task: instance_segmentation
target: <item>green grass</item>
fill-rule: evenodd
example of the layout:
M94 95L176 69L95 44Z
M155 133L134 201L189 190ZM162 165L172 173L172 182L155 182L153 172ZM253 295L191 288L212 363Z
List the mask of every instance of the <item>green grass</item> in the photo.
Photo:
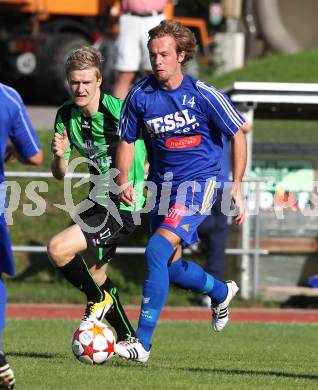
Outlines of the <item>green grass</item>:
M248 62L243 68L224 74L218 76L210 73L209 71L203 71L200 77L206 81L211 83L218 88L223 88L228 86L237 81L268 82L287 82L310 83L317 83L318 77L318 49L308 49L292 54L278 54L255 60Z
M222 334L212 333L208 324L196 322L165 322L158 325L153 341L153 347L150 359L146 365L121 360L116 357L103 366L91 366L80 363L73 357L70 347L70 339L78 323L72 320L35 320L9 319L3 344L7 346L8 358L17 376L17 387L24 390L89 389L107 388L111 390L128 389L210 389L318 389L318 377L317 368L318 364L317 345L317 325L238 324L233 322Z
M318 144L318 121L307 121L273 120L256 120L254 124L253 135L253 139L254 143L284 144L286 143L295 144Z

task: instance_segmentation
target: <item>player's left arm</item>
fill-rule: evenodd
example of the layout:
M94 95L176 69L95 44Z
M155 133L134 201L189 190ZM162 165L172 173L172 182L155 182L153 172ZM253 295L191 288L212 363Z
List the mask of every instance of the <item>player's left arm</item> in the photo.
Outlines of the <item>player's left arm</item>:
M39 139L27 113L26 109L21 97L17 94L15 97L15 101L16 105L14 107L15 112L9 133L10 141L12 143L12 147L9 146L9 152L13 158L15 158L24 164L37 166L43 163L43 153Z
M42 150L38 150L34 155L28 157L24 157L20 155L21 154L15 152L15 149L13 152L13 156L22 163L26 165L31 165L38 166L42 164L43 162L44 157L43 152Z
M210 85L200 82L196 82L197 89L203 98L203 107L205 106L207 116L214 125L226 135L231 137L232 149L232 167L233 181L231 194L234 205L238 209L238 214L235 218L235 221L238 225L242 223L244 219L244 210L241 192L241 182L245 171L247 156L246 157L247 151L245 135L249 128L249 125L248 125L227 96Z
M135 150L135 142L138 138L141 126L141 119L138 107L138 99L134 93L130 93L126 98L124 102L120 117L119 125L117 133L121 139L118 146L116 156L116 168L120 171L116 181L119 186L123 186L119 195L119 199L125 204L129 206L134 205L136 201L134 189L132 184L129 180L129 172L134 162Z
M244 220L244 214L245 214L243 201L241 191L241 185L245 170L246 166L247 158L247 150L245 133L248 125L245 122L238 130L235 135L231 139L232 149L232 169L233 181L231 193L232 198L234 205L237 209L238 213L235 219L235 224L242 224Z

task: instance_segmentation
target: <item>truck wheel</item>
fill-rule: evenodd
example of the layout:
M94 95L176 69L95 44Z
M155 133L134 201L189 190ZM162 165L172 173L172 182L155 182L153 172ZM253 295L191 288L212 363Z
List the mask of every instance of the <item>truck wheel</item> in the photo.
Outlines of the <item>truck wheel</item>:
M89 42L82 36L74 34L60 33L50 38L48 42L40 48L38 55L37 89L38 95L41 99L45 99L45 103L60 104L69 97L67 86L65 71L65 63L71 51L84 45L89 45Z

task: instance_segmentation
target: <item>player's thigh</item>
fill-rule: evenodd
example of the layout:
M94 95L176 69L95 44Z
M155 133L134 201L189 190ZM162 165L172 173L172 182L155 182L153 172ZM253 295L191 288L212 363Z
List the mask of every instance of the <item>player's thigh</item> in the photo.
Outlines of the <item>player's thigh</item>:
M122 15L120 19L120 24L119 35L115 44L116 48L116 56L115 69L123 72L138 71L139 67L141 52L139 41L139 27L136 23L136 19L130 15Z
M56 235L50 240L48 247L49 255L59 257L69 257L74 255L86 249L87 245L85 237L81 229L78 225L72 225Z
M160 235L167 239L175 249L176 248L180 245L181 241L181 238L174 232L169 230L162 227L159 227L156 231L155 233Z
M191 194L191 192L184 196L183 203L174 203L177 199L172 199L173 202L169 205L168 211L165 215L151 214L151 231L164 235L172 244L175 248L181 242L182 246L191 245L198 241L198 228L200 225L207 217L216 195L215 191L211 188L206 196L205 192Z
M86 239L88 251L96 258L96 261L101 263L110 261L115 255L117 246L127 238L135 229L134 221L131 212L122 210L119 210L120 221L118 220L110 213L106 209L107 216L101 207L95 207L95 213L84 218L84 220L87 225L95 228L91 230L83 231Z

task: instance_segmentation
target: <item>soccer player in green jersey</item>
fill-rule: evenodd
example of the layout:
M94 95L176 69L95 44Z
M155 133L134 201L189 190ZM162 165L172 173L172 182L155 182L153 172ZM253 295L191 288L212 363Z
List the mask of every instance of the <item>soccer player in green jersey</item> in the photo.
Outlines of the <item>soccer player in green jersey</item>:
M51 261L62 273L69 282L86 294L87 304L82 321L102 321L104 317L116 331L118 341L124 340L135 333L120 303L117 290L106 273L108 262L114 256L117 245L135 229L132 212L142 208L143 194L139 194L133 207L128 207L118 202L118 196L110 193L107 182L107 175L115 163L115 155L119 139L116 133L122 102L118 99L102 93L100 88L102 80L101 65L102 58L99 52L91 47L85 46L73 51L66 62L66 74L70 89L73 98L62 105L58 110L55 123L55 131L51 147L53 153L52 168L53 177L63 179L67 172L72 148L76 149L88 165L91 175L96 175L88 198L92 206L78 212L76 223L54 236L48 244L48 254ZM145 146L141 139L136 141L136 152L133 166L130 172L131 181L136 184L141 184L144 178ZM111 211L110 203L115 207L115 213Z

